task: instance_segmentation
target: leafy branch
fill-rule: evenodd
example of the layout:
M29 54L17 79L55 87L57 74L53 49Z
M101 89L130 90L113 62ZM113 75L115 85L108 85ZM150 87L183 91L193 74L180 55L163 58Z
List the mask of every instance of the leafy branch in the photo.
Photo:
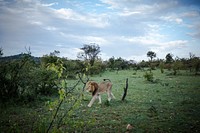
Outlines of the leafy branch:
M67 87L67 91L68 90L66 93L65 89L62 88L66 88L66 84L65 80L62 80L61 85L62 89L59 90L60 98L60 100L56 109L55 114L54 114L52 119L46 132L47 133L48 133L53 125L54 122L56 118L57 115L58 117L58 113L66 97L71 93L72 93L79 83L82 82L84 84L83 88L84 88L86 84L87 83L83 81L83 74L82 77L79 73L79 79L75 85L71 87ZM60 119L57 125L57 130L60 126L60 125L65 117L67 116L68 112L72 111L74 109L74 105L77 103L81 95L81 93L75 101L74 101L72 105L65 113ZM87 82L89 80L88 76L87 78ZM84 89L83 90L84 92Z

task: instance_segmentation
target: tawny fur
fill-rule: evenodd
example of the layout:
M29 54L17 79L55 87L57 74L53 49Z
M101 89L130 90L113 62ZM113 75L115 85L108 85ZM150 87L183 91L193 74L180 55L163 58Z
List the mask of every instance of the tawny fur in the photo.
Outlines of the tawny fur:
M114 95L113 95L111 90L112 88L112 83L109 81L104 81L100 83L99 84L93 81L88 81L90 82L87 82L85 90L88 92L91 92L92 94L92 98L89 104L88 103L88 107L91 107L93 103L94 103L97 98L99 99L99 103L101 104L101 98L100 94L106 92L107 92L108 98L109 103L112 98L116 99L115 98Z

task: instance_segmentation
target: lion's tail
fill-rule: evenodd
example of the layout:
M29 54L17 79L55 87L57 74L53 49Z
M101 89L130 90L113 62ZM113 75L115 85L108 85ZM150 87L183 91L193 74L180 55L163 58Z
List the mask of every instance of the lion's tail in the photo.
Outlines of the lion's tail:
M103 79L103 81L106 81L107 80L111 82L111 80L109 79Z

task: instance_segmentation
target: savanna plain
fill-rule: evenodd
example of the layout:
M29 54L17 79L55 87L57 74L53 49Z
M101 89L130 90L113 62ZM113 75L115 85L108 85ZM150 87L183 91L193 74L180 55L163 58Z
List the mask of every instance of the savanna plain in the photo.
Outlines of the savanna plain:
M2 106L0 110L0 132L46 132L51 122L52 122L51 129L47 132L87 132L96 133L117 132L121 133L126 132L161 132L165 133L172 132L200 132L200 77L189 72L180 70L177 75L173 75L171 71L165 70L163 74L158 70L152 70L153 76L153 80L151 83L144 78L145 70L123 70L119 71L106 71L98 75L91 76L90 79L100 83L105 78L111 80L113 84L112 91L116 98L111 100L109 104L106 93L102 95L102 104L99 104L97 99L90 109L87 105L92 97L89 93L85 92L79 93L82 89L84 85L82 82L79 82L75 90L71 95L79 95L79 100L73 104L69 102L63 102L57 113L57 116L54 117L58 103L58 96L49 96L41 97L40 100L35 101L30 104L18 104ZM126 84L126 80L128 77L128 87L127 94L124 101L121 100ZM67 80L67 86L72 86L77 83L77 80ZM56 127L59 122L62 118L65 119L58 127ZM127 125L130 124L131 129L127 130ZM61 117L65 114L65 118Z

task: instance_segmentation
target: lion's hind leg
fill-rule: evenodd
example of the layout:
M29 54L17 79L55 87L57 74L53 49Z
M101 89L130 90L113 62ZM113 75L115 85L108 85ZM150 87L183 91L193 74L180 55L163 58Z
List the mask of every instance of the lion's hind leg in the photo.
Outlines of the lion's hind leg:
M112 98L111 92L107 92L108 98L109 103L111 100L111 96Z

